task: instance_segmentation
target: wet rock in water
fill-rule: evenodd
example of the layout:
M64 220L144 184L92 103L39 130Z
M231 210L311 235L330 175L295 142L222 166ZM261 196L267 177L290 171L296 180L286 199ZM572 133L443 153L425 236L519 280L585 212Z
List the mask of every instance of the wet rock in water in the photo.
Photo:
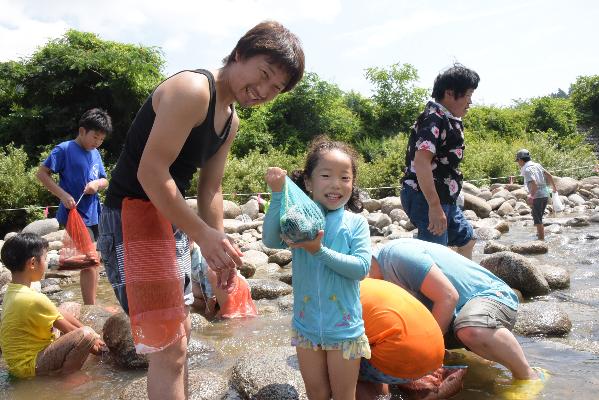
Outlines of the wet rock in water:
M278 280L285 283L289 285L292 285L292 271L287 271L279 273L278 278Z
M241 274L246 278L251 278L255 273L257 269L257 268L253 263L246 261L243 257L242 259L242 264L238 269Z
M481 240L488 240L499 239L501 236L501 232L493 228L492 228L484 226L475 230L474 235L476 239Z
M483 199L472 195L468 193L464 193L464 209L469 210L473 210L479 218L484 218L488 217L492 210L490 205Z
M564 226L577 227L581 227L590 225L588 217L574 217L574 218L567 220L564 224Z
M294 295L290 294L281 297L277 299L277 305L281 311L292 311L293 307L293 296Z
M292 255L290 250L284 249L285 250L281 250L274 254L268 257L268 262L271 263L275 263L281 266L284 265L288 264L292 259Z
M34 221L27 225L21 232L24 233L33 233L42 236L46 235L50 233L55 232L59 230L59 225L58 221L54 218L45 219Z
M552 224L546 227L545 226L545 231L549 233L557 234L561 234L563 230L563 228L558 224Z
M253 300L266 299L273 299L290 294L292 291L292 287L284 282L267 279L248 279L248 283L250 287Z
M515 288L521 291L524 296L528 297L547 294L550 290L549 286L541 270L528 259L521 255L512 252L502 251L483 258L479 264L489 270L505 282L511 287Z
M211 345L201 340L191 337L187 347L188 367L197 366L206 361L211 355L215 353L216 349Z
M599 222L599 213L595 213L589 217L589 221L592 222L596 223Z
M212 325L210 321L208 321L205 317L198 313L190 313L191 325L191 329L199 331Z
M80 311L78 319L85 325L92 327L94 331L101 335L104 326L106 322L114 313L109 311L105 308L98 305L81 305Z
M266 349L260 354L253 353L242 357L234 367L230 382L244 398L260 400L286 400L307 399L305 388L300 372L295 350L290 346Z
M60 292L62 290L60 286L56 284L49 284L47 285L42 287L42 293L48 295Z
M207 369L189 370L188 384L189 400L217 400L224 399L227 393L229 386L227 380L219 374ZM121 400L131 400L144 399L148 398L147 389L147 378L143 377L134 381L122 390L118 398Z
M504 202L498 209L497 212L499 215L503 217L511 214L514 210L512 205L508 202Z
M121 312L110 317L103 326L103 339L110 351L111 358L120 366L127 369L134 369L147 368L148 364L147 357L136 353L132 336L130 322L129 318L126 314Z
M547 264L539 265L539 268L542 272L549 285L552 290L563 289L570 287L570 275L568 271L564 268Z
M546 242L538 240L530 241L513 244L510 247L510 251L520 254L544 254L548 252L548 246Z
M556 303L540 302L534 302L532 303L524 303L519 306L517 321L514 328L514 332L523 336L536 336L540 335L550 337L561 337L567 335L572 328L572 324L568 316Z
M489 240L485 245L483 251L484 254L491 254L503 251L509 251L509 247L508 246L493 240Z

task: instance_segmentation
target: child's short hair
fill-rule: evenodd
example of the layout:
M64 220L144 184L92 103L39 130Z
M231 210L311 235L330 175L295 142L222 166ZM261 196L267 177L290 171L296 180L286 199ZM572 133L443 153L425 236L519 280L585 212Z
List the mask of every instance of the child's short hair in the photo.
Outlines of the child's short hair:
M260 23L251 29L240 39L235 47L232 51L223 61L226 66L234 62L236 58L236 54L243 60L259 55L266 55L271 63L280 66L289 76L289 81L282 92L290 91L300 81L303 76L305 64L304 54L301 43L298 37L281 24L275 21L265 21Z
M106 135L110 135L112 132L112 123L111 118L108 113L104 110L99 108L94 108L85 112L82 116L79 121L79 127L85 128L86 132L92 130L105 133Z
M444 98L446 90L452 90L456 99L464 96L468 90L477 88L480 78L476 72L456 62L453 66L439 74L435 79L432 93L432 97L438 102Z
M0 253L0 257L3 264L12 272L19 272L23 270L27 261L32 257L39 259L43 255L44 251L48 250L49 245L47 240L34 233L20 233L8 239L4 244Z

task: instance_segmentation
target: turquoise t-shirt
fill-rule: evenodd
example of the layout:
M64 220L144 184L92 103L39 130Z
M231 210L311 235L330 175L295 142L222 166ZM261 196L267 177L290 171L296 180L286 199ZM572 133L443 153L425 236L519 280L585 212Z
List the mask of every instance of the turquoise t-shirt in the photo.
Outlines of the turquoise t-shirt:
M487 297L502 303L516 311L518 307L518 299L516 295L507 284L487 269L455 252L447 247L437 244L409 238L402 238L387 243L374 255L380 266L384 279L403 287L409 291L431 310L432 302L420 292L421 286L433 263L441 270L458 292L459 296L454 315L457 315L466 302L475 297Z

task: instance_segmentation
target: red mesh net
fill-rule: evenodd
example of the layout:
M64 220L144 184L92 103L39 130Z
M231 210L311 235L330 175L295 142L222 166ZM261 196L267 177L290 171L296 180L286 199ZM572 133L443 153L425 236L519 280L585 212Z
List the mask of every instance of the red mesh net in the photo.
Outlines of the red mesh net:
M232 318L253 316L257 316L257 311L251 296L251 292L248 284L246 280L238 275L235 281L235 286L232 292L228 295L226 303L221 306L220 313L221 317L226 318Z
M82 219L76 208L72 208L69 212L64 234L63 239L63 246L60 252L59 259L59 269L79 269L99 265L99 257L94 244Z
M124 199L122 206L122 219L125 279L132 333L137 353L150 353L161 350L174 343L185 335L183 322L187 316L183 300L182 276L177 263L176 245L171 224L166 220L150 202L137 199Z

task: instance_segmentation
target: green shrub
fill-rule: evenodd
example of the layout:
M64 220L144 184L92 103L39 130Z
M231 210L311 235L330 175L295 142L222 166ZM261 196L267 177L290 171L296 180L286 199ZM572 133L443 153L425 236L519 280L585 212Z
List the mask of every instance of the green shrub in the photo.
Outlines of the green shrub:
M544 97L532 100L531 104L532 108L528 127L528 132L541 131L547 131L552 130L557 133L559 138L564 138L576 134L577 119L576 112L572 103L569 99Z
M595 75L593 76L582 76L578 77L575 83L570 87L570 98L576 109L580 118L584 123L593 124L597 127L599 127L599 75Z

